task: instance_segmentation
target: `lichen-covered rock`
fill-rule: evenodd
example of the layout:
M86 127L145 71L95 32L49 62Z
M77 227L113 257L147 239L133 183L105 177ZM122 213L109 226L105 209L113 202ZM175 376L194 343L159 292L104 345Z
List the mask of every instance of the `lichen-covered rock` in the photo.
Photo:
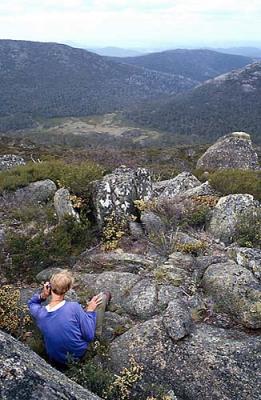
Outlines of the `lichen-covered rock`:
M261 280L261 250L259 249L252 248L238 247L234 246L228 249L228 255L236 261L239 265L244 267L250 270L254 275L257 279Z
M195 268L193 272L193 277L197 283L198 282L202 279L202 278L206 270L210 265L220 263L225 263L228 261L228 257L224 255L219 256L215 256L209 255L211 256L200 256L196 258L196 264Z
M55 210L59 220L60 221L64 220L65 218L69 216L73 217L76 221L79 221L79 216L74 209L70 198L70 193L68 189L63 188L56 190L54 197L54 204Z
M112 342L109 354L105 361L108 367L116 373L120 372L124 367L129 368L131 358L135 359L136 363L143 368L141 378L135 388L136 392L129 398L138 399L146 387L153 388L153 384L167 390L173 390L178 399L183 400L259 400L260 396L261 384L258 375L261 360L260 341L259 336L249 336L245 333L219 328L215 328L205 324L194 326L193 331L187 336L177 341L170 339L161 318L156 318L137 325Z
M197 168L202 169L208 171L219 169L251 169L255 170L259 169L258 157L252 146L250 135L246 133L242 132L236 132L222 137L203 154L200 158L197 163Z
M182 194L182 197L186 198L196 196L212 196L217 194L217 193L214 188L210 185L208 181L207 181L203 183L202 184L191 189L189 189Z
M213 234L213 236L227 244L233 243L236 232L237 226L242 218L249 216L250 214L254 216L257 215L258 205L256 201L254 201L253 196L248 194L233 194L220 198L218 202L214 208L210 220L209 225L207 229L209 233Z
M193 175L189 172L183 172L174 178L169 180L153 183L153 193L154 197L165 198L171 198L182 194L188 190L196 187L201 185L201 182Z
M15 190L15 194L14 194L18 201L26 202L35 203L45 202L53 197L57 189L55 184L52 180L48 179L45 180L37 181L29 184L29 185L23 188Z
M163 315L162 321L165 328L168 334L172 340L177 341L185 337L191 332L192 328L192 319L189 311L185 303L179 300L175 300L170 302L166 310Z
M111 271L109 272L104 272L100 274L91 274L79 273L75 274L75 286L79 292L87 297L98 293L104 290L108 290L112 293L112 298L110 304L112 307L116 306L122 308L122 304L125 297L127 297L134 285L140 280L139 276L131 273L123 272L115 272Z
M20 156L15 155L11 154L6 154L8 155L4 155L0 156L0 171L6 170L12 168L22 165L25 165L25 160Z
M83 253L80 257L78 261L73 268L74 271L83 271L87 272L90 271L98 273L109 270L113 270L115 272L124 272L139 273L145 270L152 270L155 266L155 260L146 256L120 251L116 251L100 252L98 251L91 254L87 253Z
M36 280L38 283L42 283L46 282L50 280L53 274L57 273L62 271L64 269L57 267L49 267L51 268L47 268L39 272L36 276Z
M256 329L261 328L261 286L257 279L253 275L250 271L243 267L238 265L232 261L231 262L215 264L209 266L203 276L202 285L205 290L214 300L220 310L228 313L239 322L246 327Z
M169 257L167 261L157 267L154 271L155 278L158 283L163 284L170 284L177 287L185 283L187 279L191 277L195 266L195 261L193 256L185 254L178 252L173 252Z
M130 291L129 295L124 299L123 306L127 313L143 319L145 319L152 316L156 313L157 309L157 289L155 283L148 279L143 279L136 284Z
M128 316L122 315L120 315L114 312L107 311L105 314L101 338L106 341L111 341L117 337L124 333L131 328L133 324L131 320Z
M152 186L150 174L145 168L139 168L135 170L123 166L123 167L118 168L111 174L105 176L103 180L99 181L93 182L93 193L92 195L95 214L100 228L104 225L106 217L114 216L117 221L128 216L136 214L136 209L134 203L135 200L148 200L152 193Z
M26 400L30 399L35 400L41 399L58 400L56 399L71 400L98 400L100 398L72 381L59 371L53 368L44 360L26 346L6 333L0 332L0 396L1 400Z
M130 221L129 224L129 230L130 234L133 238L138 239L142 238L144 236L144 232L142 227L141 224L135 221Z

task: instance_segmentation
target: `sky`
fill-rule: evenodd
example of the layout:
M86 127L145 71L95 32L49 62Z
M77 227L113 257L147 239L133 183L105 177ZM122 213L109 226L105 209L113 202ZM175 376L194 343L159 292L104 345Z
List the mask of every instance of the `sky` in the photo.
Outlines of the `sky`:
M0 38L66 43L91 47L101 47L112 46L128 48L160 48L189 47L205 47L209 46L222 47L245 45L261 46L261 0L130 0L0 0Z

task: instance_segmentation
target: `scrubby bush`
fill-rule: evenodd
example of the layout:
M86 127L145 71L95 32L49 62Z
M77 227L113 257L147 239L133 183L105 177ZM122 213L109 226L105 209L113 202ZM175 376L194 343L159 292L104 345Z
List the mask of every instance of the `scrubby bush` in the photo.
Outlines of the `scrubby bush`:
M261 248L261 210L257 208L256 212L250 211L245 215L240 218L236 226L236 233L234 239L240 246L245 247L250 247Z
M261 200L261 171L241 170L231 169L229 170L225 170L217 171L209 175L209 182L211 186L219 192L225 195L238 193L241 194L252 194L256 199Z
M199 202L194 199L185 199L181 197L180 198L176 197L175 199L165 198L161 199L157 201L148 202L146 205L145 210L151 211L158 215L169 229L176 230L178 227L184 229L191 227L195 228L199 228L204 226L207 220L208 214L212 206Z
M68 262L70 256L78 255L92 242L94 235L90 223L86 220L79 223L75 221L72 217L68 217L63 223L52 228L47 232L41 229L36 235L13 233L8 235L5 246L5 252L10 254L10 264L6 273L10 278L17 276L29 277L49 266Z
M78 164L66 164L65 162L58 160L52 160L50 161L44 161L40 163L29 163L24 166L20 166L0 173L0 193L6 190L14 190L20 187L23 187L32 182L49 178L55 182L58 186L64 186L74 193L79 195L87 193L89 183L94 180L102 178L103 171L101 167L94 163L89 161Z
M25 332L27 326L31 323L31 319L28 312L27 306L21 305L20 300L20 290L11 285L5 285L0 288L0 328L8 333L9 333L18 338L22 338Z

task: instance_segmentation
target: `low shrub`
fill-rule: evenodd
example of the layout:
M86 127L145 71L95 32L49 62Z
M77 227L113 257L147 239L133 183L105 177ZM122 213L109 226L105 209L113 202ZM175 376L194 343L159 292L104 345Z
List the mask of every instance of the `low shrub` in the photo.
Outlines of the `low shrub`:
M5 190L16 190L17 188L26 186L32 182L49 178L55 182L58 186L67 188L72 192L79 195L87 194L88 186L90 182L101 178L103 174L102 168L98 165L92 162L87 161L80 164L66 164L65 162L58 160L53 160L49 161L44 161L40 163L36 163L30 162L24 166L20 166L7 171L0 172L0 194Z
M240 218L236 226L234 239L240 246L244 247L248 247L261 248L261 211L259 207L254 213L250 211L245 215Z
M209 175L208 179L211 186L219 192L224 195L240 193L238 194L252 194L256 199L261 200L261 171L241 170L232 169L230 170L225 170L217 171Z
M164 198L157 201L148 202L143 209L153 212L159 216L165 224L168 229L175 230L179 228L185 229L190 227L195 228L199 228L204 227L207 221L208 214L211 208L208 204L202 204L194 199L185 199L181 197L177 197L174 199L168 198Z
M63 223L54 227L47 232L41 230L34 236L16 233L8 234L5 246L5 252L10 255L10 264L6 273L7 277L12 279L16 276L28 277L30 279L31 275L34 275L43 269L49 266L68 262L70 256L74 256L79 254L88 247L95 237L93 227L92 229L88 220L84 220L79 223L75 221L72 217L68 217Z
M20 304L20 290L11 285L5 285L0 288L0 329L18 338L22 338L25 333L26 329L30 324L32 322L29 314L27 306Z

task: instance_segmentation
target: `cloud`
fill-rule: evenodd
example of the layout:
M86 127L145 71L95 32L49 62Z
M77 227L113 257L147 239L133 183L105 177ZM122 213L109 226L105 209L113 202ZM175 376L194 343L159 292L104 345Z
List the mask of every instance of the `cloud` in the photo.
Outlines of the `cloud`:
M84 43L91 45L111 45L126 46L159 45L165 43L192 43L197 42L203 45L210 41L228 41L251 40L261 36L260 20L261 16L261 0L252 0L248 2L242 0L140 0L44 0L40 2L33 0L0 0L0 37L5 38L51 41L72 41Z

